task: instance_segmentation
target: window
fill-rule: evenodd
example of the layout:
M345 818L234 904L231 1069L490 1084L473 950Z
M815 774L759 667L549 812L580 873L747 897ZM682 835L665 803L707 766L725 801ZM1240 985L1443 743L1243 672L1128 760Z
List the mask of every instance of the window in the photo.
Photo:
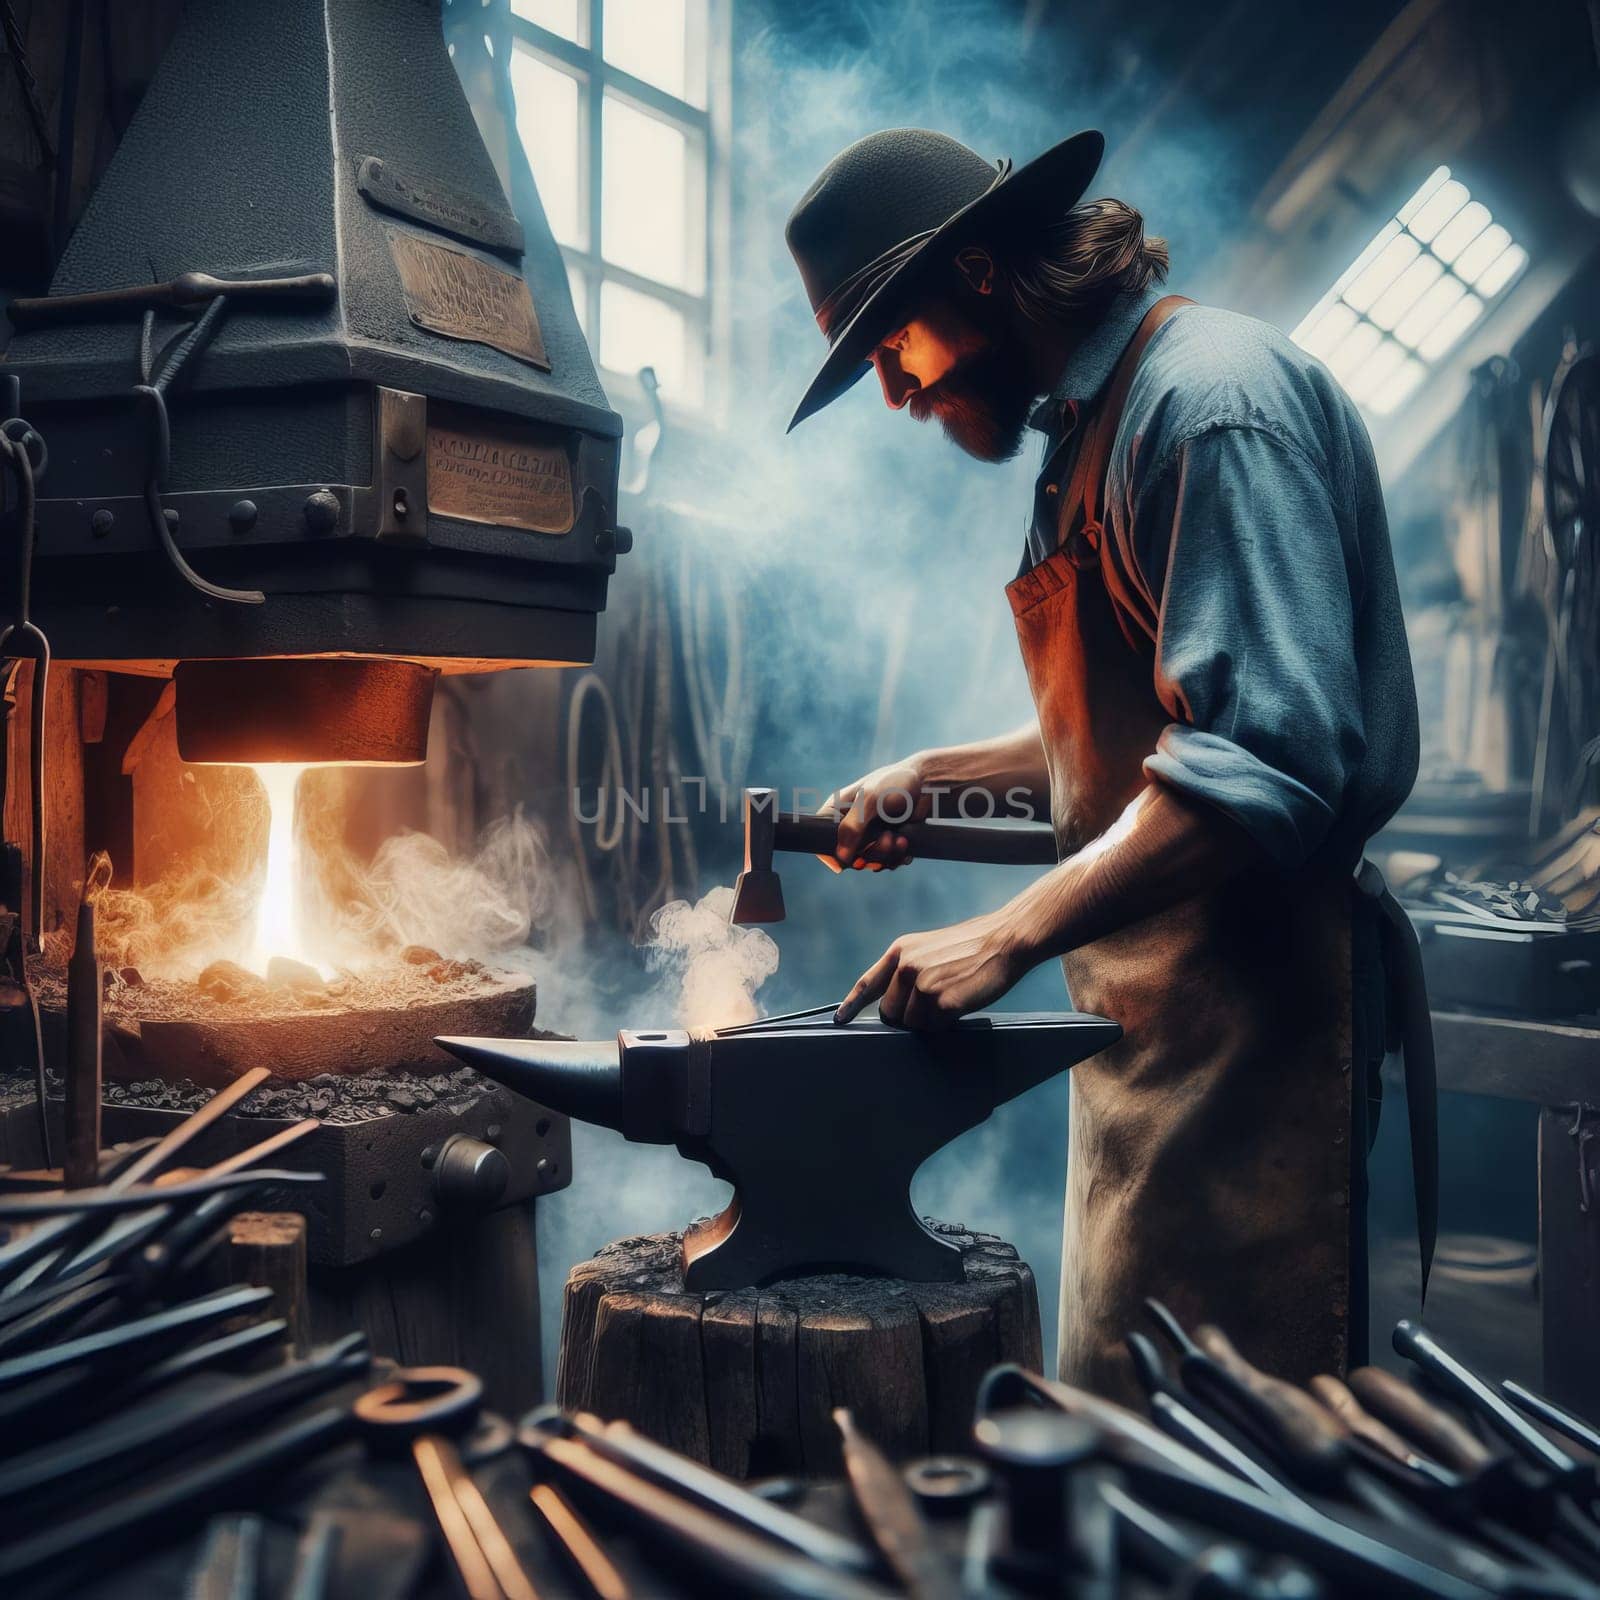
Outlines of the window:
M705 400L707 355L712 329L708 290L712 125L708 112L710 11L721 0L510 0L511 77L518 131L567 267L578 316L603 368L630 375L646 364L655 368L664 400L697 407Z
M1418 388L1432 366L1442 359L1523 271L1529 255L1443 165L1432 174L1293 331L1294 341L1326 364L1355 401L1377 417L1392 413Z

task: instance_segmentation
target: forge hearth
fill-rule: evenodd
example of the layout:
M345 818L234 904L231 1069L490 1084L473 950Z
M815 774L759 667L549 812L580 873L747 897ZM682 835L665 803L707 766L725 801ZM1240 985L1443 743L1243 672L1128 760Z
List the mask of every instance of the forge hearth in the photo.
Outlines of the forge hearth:
M109 968L104 1005L102 1126L104 1145L161 1136L221 1086L253 1068L266 1067L273 1075L190 1151L196 1166L219 1161L307 1117L321 1127L279 1158L283 1167L324 1173L326 1182L313 1192L268 1196L261 1204L305 1211L310 1260L324 1267L349 1267L421 1242L463 1218L562 1188L569 1181L570 1139L567 1121L464 1068L432 1043L433 1036L460 1025L527 1036L532 1030L537 988L529 977L411 947L359 970L295 985L274 982L230 962L216 962L196 978L146 978L134 968ZM45 1032L50 1112L61 1139L65 1083L53 1064L65 1060L65 968L52 944L37 986ZM36 1163L31 1078L19 1073L0 1084L0 1160Z
M251 1068L266 1066L276 1079L299 1082L325 1075L352 1076L396 1069L425 1077L453 1071L456 1063L431 1042L437 1036L473 1031L498 1036L526 1036L533 1025L537 985L525 975L493 970L474 962L448 963L455 971L435 980L424 967L397 959L311 988L271 984L239 967L211 982L113 977L106 994L104 1065L108 1080L132 1081L158 1077L218 1088ZM48 1031L65 1027L65 976L49 973L38 986Z

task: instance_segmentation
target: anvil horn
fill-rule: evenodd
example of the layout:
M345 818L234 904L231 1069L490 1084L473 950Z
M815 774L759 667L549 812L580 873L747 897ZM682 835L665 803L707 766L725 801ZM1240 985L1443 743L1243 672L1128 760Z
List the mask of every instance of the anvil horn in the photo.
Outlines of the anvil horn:
M527 1040L438 1036L434 1042L485 1075L548 1108L580 1120L622 1130L625 1106L619 1041Z

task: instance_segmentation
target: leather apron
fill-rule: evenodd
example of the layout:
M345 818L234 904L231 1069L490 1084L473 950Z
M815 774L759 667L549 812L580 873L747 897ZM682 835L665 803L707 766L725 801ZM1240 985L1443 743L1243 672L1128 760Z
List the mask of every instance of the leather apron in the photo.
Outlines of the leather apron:
M1294 1382L1345 1368L1351 1267L1352 1104L1351 876L1348 867L1258 868L1062 958L1072 1004L1122 1023L1124 1039L1073 1070L1061 1291L1060 1376L1067 1382L1128 1402L1140 1395L1123 1342L1128 1331L1145 1325L1144 1297L1158 1296L1189 1326L1210 1320L1225 1328L1248 1360ZM1054 831L1063 860L1105 831L1147 784L1142 764L1171 718L1157 697L1150 653L1133 648L1109 595L1099 558L1104 467L1136 364L1151 333L1182 301L1172 296L1153 307L1120 362L1082 445L1063 502L1056 553L1007 586L1049 765Z

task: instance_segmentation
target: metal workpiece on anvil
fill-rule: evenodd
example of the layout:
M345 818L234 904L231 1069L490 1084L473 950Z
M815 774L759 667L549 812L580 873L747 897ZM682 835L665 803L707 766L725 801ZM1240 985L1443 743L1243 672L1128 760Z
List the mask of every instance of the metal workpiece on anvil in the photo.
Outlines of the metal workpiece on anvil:
M633 1142L671 1144L734 1186L735 1194L722 1214L685 1229L684 1279L689 1289L736 1289L824 1271L850 1272L927 1282L960 1281L961 1252L926 1228L911 1206L908 1187L915 1172L938 1148L987 1119L995 1108L1113 1043L1122 1035L1116 1022L1076 1012L969 1016L949 1030L921 1033L863 1020L842 1028L829 1021L796 1021L727 1032L623 1031L614 1042L439 1038L439 1044L490 1077L554 1110L619 1131Z

